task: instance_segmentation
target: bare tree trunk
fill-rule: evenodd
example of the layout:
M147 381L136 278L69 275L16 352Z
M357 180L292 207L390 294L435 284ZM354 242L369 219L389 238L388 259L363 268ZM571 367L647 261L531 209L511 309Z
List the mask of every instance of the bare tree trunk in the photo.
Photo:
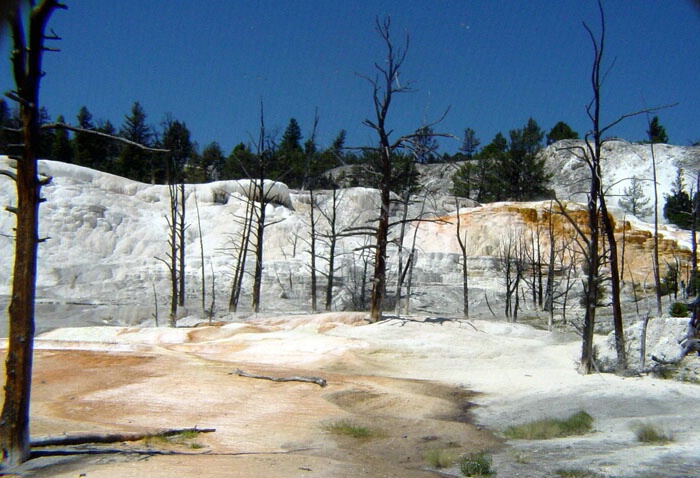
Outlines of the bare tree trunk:
M310 225L311 229L310 246L310 256L311 290L311 305L313 313L317 312L317 277L316 254L316 245L317 237L315 211L315 201L312 187L309 191L310 199Z
M196 186L193 191L194 196L195 206L197 216L198 236L199 236L200 252L201 278L201 303L202 311L205 312L206 310L206 297L205 260L202 231L201 220L198 203L197 193ZM211 322L211 316L210 319Z
M621 296L620 283L620 277L617 247L617 241L615 236L614 225L607 209L605 197L601 192L600 198L600 202L604 228L607 236L609 250L610 268L610 275L612 294L612 303L617 361L617 366L618 370L625 370L627 366L626 348L624 334L624 327L620 296Z
M178 204L178 190L177 185L173 184L168 185L170 196L170 216L166 218L168 224L170 236L169 241L170 250L167 255L169 260L165 262L169 270L171 286L171 302L169 322L171 327L176 327L179 294L178 289L179 284L178 277L178 220L177 216Z
M177 226L178 232L178 260L179 264L178 269L178 279L179 283L178 288L178 305L182 307L185 305L185 249L186 245L185 236L186 228L185 217L186 209L185 184L181 182L178 186L179 193L178 216L179 221Z
M256 237L255 258L255 266L253 278L252 303L251 307L254 313L259 312L261 303L261 292L263 267L264 235L266 216L266 210L264 198L264 179L260 179L257 186L259 193L260 201L258 204L259 210L257 215L255 237Z
M403 207L402 218L400 228L399 236L397 240L398 254L397 265L397 281L395 295L395 315L400 317L401 305L401 293L404 280L409 266L409 261L404 267L403 260L403 255L404 249L403 245L405 234L408 209L410 198L410 192L408 189L404 194L401 202Z
M248 252L250 243L250 232L252 228L254 202L251 197L247 197L246 208L239 247L236 259L236 263L234 271L229 302L229 312L236 312L240 297Z
M469 319L469 289L468 258L466 241L467 237L467 231L465 229L463 238L460 231L461 227L461 214L460 210L459 199L455 197L457 206L456 217L456 231L459 248L460 248L462 264L463 294L463 316L465 319Z
M371 300L370 305L370 320L374 322L381 320L384 300L386 293L386 261L389 227L390 201L390 191L392 172L392 162L394 149L402 144L403 138L392 144L389 138L391 131L386 130L386 120L394 93L408 91L406 87L401 87L397 81L402 64L405 59L408 46L408 37L406 41L406 46L403 50L395 51L390 34L390 21L387 17L381 24L377 19L376 29L387 49L387 54L384 64L375 63L376 68L381 76L381 84L378 78L368 79L373 87L373 98L375 109L375 120L366 119L364 123L376 131L379 138L379 146L377 151L380 156L381 167L379 172L380 178L380 192L381 200L378 224L376 232L376 248Z
M8 18L12 36L12 60L14 78L17 89L14 95L19 102L24 148L22 157L17 163L16 175L10 172L2 173L15 178L17 195L17 207L11 210L16 213L15 252L12 286L12 296L8 312L9 322L9 335L6 365L5 395L0 421L0 468L19 466L30 457L29 415L35 326L34 321L38 248L39 204L43 201L40 195L41 187L49 181L39 180L36 153L39 141L39 87L42 74L42 58L44 50L45 30L49 18L55 9L66 7L54 0L45 0L30 10L28 39L25 33L20 4L16 3Z
M656 293L657 316L661 318L662 312L662 303L661 292L662 294L660 275L659 252L658 214L659 213L658 200L658 190L655 153L653 142L650 142L654 191L654 239L653 262L654 277Z
M325 310L330 311L332 306L335 272L335 257L338 238L337 223L338 192L337 188L333 188L332 195L332 202L331 209L326 215L329 225L329 230L328 237L329 241L328 264L328 270L325 301Z

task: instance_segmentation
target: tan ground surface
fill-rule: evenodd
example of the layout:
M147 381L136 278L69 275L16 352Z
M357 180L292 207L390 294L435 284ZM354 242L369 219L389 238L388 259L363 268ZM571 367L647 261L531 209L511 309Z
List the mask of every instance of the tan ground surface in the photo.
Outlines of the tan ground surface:
M57 350L36 352L31 435L38 437L85 432L132 432L184 427L217 428L215 433L203 434L183 445L153 441L91 447L119 452L43 457L26 464L25 476L60 477L173 477L335 476L410 477L436 476L426 470L425 452L432 448L451 448L460 453L499 446L494 436L469 424L469 391L426 382L338 373L343 360L334 363L335 373L230 363L207 359L164 349L160 352L132 353ZM329 382L327 387L297 382L278 383L229 375L236 367L270 376L321 375ZM376 438L362 439L335 435L325 430L323 425L345 419L376 431ZM82 447L59 447L54 452L80 451ZM156 451L176 453L171 455L151 455Z

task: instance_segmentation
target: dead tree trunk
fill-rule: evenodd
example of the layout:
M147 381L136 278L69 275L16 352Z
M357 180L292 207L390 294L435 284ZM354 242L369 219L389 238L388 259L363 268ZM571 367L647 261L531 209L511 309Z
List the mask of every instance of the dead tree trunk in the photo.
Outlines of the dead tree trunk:
M376 235L376 248L371 300L370 305L370 319L374 322L381 320L383 305L386 293L386 260L389 228L390 204L390 192L392 171L393 150L401 144L401 140L397 143L391 144L389 136L391 132L387 130L386 122L392 99L394 94L408 91L406 87L401 87L398 81L399 73L406 56L408 45L408 37L404 49L395 52L393 42L390 35L390 21L387 17L382 23L376 20L376 29L387 49L387 55L384 64L374 63L380 77L368 80L373 88L373 98L375 109L375 120L366 119L363 123L377 132L379 139L379 144L377 151L380 156L380 209Z
M459 248L460 248L462 265L463 293L463 315L465 319L469 319L469 303L468 258L466 241L467 237L467 230L464 231L464 237L461 233L461 214L460 210L459 199L455 198L457 207L456 216L456 232Z
M310 203L310 263L311 285L311 304L312 312L317 312L317 280L316 251L317 235L318 233L316 227L317 220L315 216L315 200L313 192L313 188L309 189Z
M187 226L185 221L186 209L185 184L181 182L178 186L178 196L179 200L178 209L178 222L177 229L178 251L178 305L183 308L185 304L185 248L186 244L185 237Z
M30 455L29 414L35 326L34 313L38 242L39 208L41 187L49 181L39 179L36 152L39 141L39 84L43 75L42 66L46 25L54 9L67 8L55 0L45 0L29 10L29 31L25 34L25 22L22 17L23 11L18 2L9 12L8 19L13 43L11 59L16 89L9 97L19 102L20 108L21 126L24 148L22 156L17 162L16 174L9 171L2 173L16 180L17 206L8 209L16 214L15 251L11 300L8 313L9 319L9 336L6 366L5 396L0 421L0 467L14 467L27 460Z

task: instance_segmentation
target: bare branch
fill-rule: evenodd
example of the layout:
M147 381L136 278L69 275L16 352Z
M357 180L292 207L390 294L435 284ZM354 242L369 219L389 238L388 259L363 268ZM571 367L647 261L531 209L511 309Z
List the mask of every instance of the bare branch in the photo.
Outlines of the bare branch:
M112 135L98 131L86 129L59 122L48 123L41 126L41 129L60 129L89 134L108 139L124 143L128 145L136 147L146 151L160 153L169 153L171 150L158 148L152 148L119 136Z

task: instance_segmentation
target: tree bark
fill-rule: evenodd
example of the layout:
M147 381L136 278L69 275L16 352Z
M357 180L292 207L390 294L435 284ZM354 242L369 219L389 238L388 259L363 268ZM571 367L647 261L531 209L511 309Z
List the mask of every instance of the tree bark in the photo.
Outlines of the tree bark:
M15 253L11 299L9 309L9 336L6 366L5 396L0 421L0 458L2 466L15 467L30 458L29 418L35 325L34 321L37 261L40 194L42 183L38 176L36 151L39 141L39 87L42 74L42 58L44 50L44 32L48 21L55 8L66 8L55 0L45 0L30 10L28 42L24 30L21 8L18 3L8 17L13 41L12 59L13 71L20 107L24 148L22 158L17 162L16 185L17 196Z

